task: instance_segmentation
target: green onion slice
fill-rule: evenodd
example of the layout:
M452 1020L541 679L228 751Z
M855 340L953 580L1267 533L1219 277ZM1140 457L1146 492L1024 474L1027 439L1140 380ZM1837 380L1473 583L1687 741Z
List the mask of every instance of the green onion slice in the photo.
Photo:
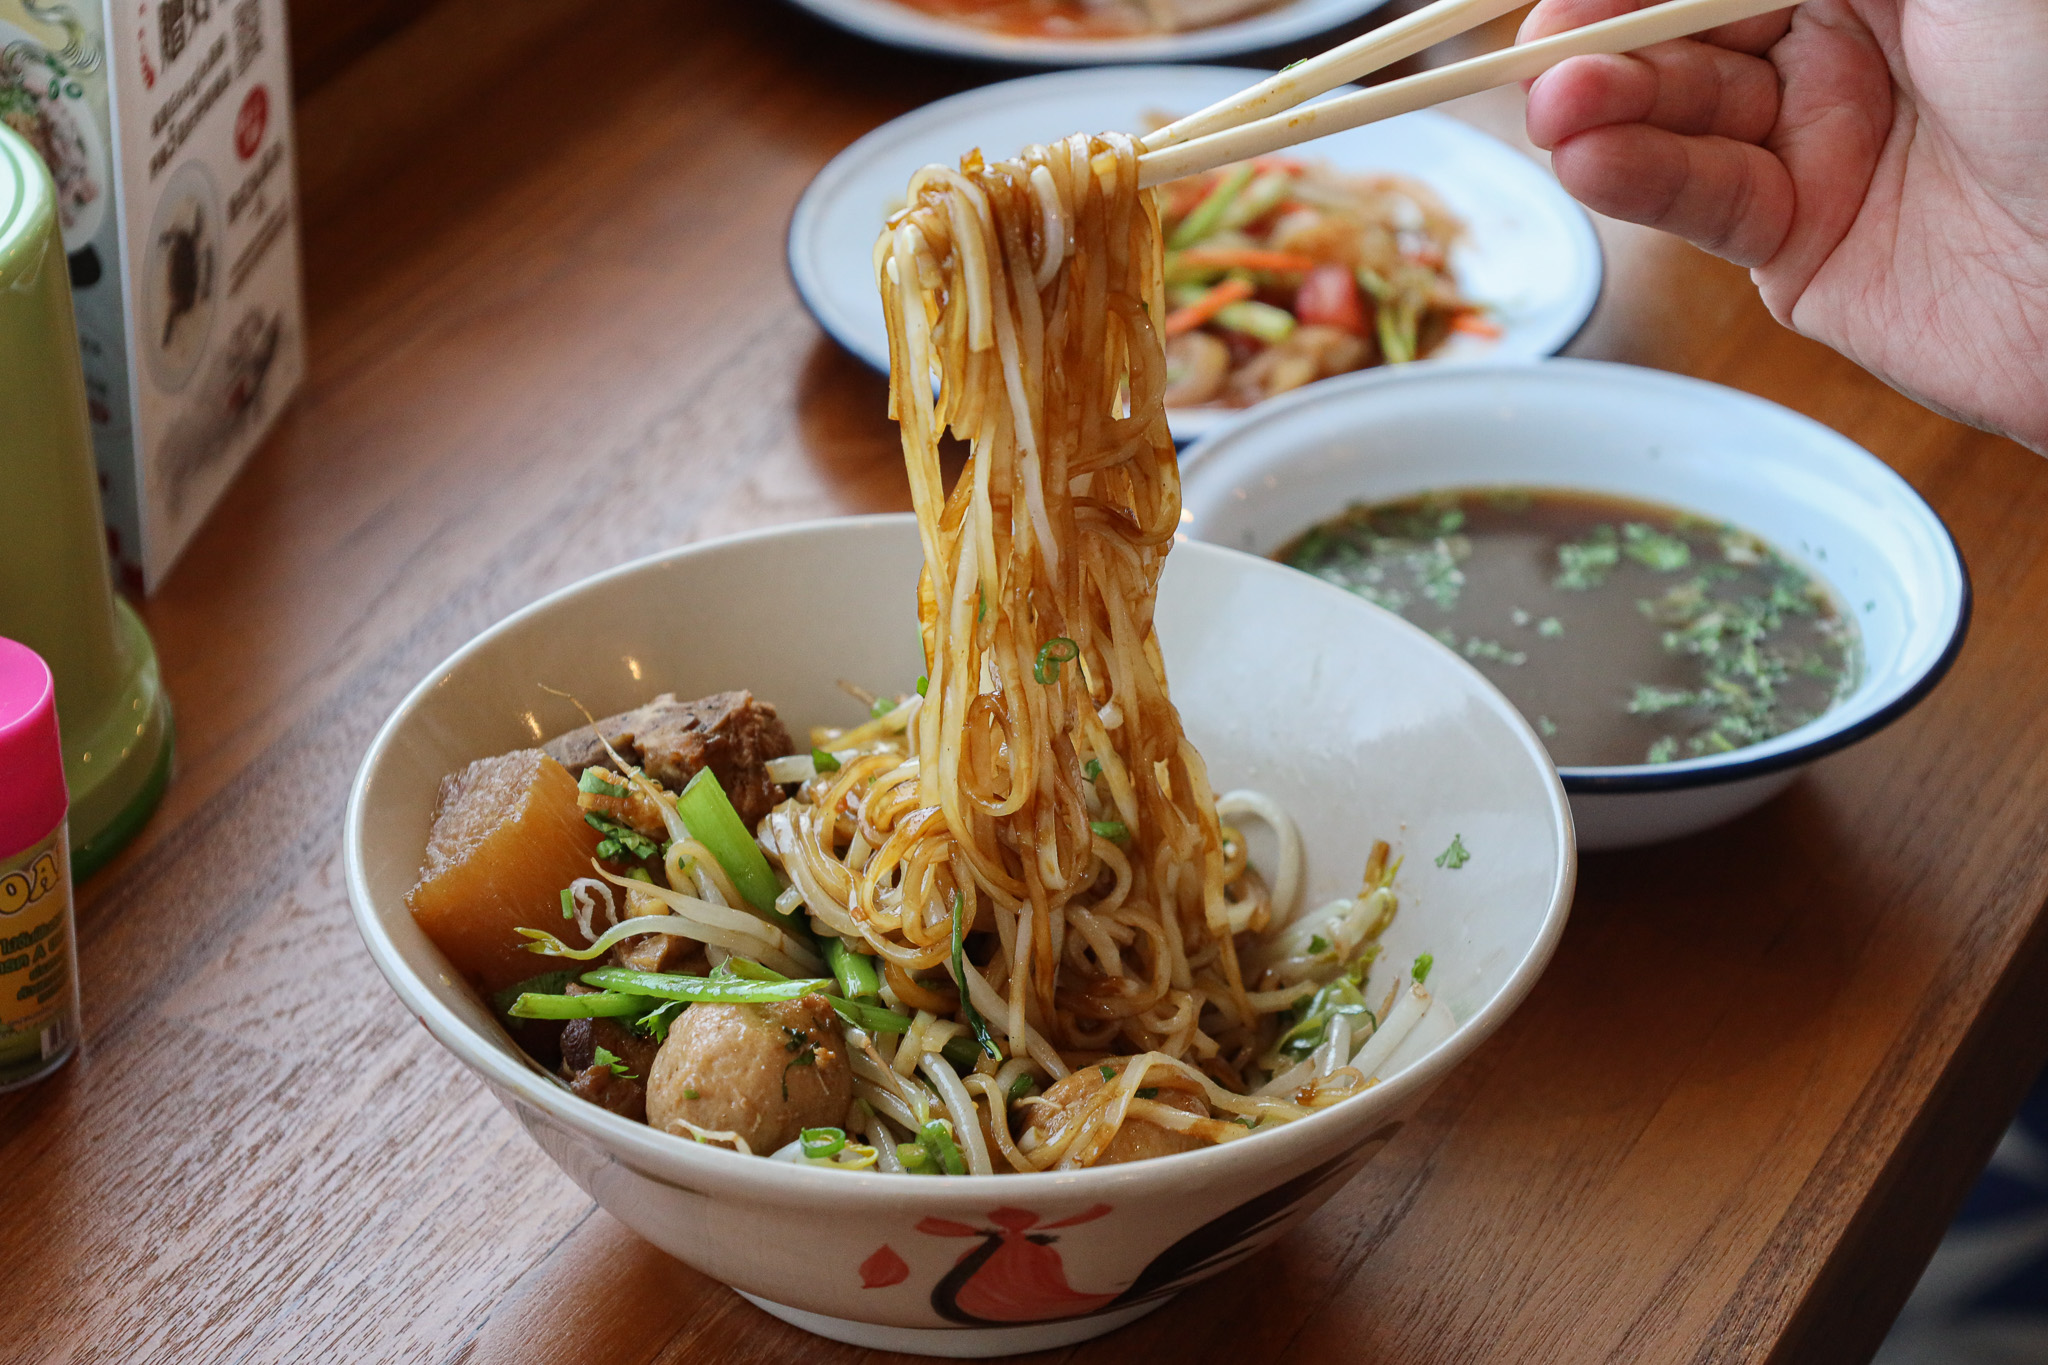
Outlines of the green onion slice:
M1039 651L1034 664L1034 678L1041 684L1050 685L1058 680L1061 664L1075 660L1079 657L1079 645L1068 637L1060 636L1048 641Z
M1108 821L1090 821L1090 829L1097 836L1113 842L1125 842L1129 837L1128 827L1121 821L1110 820Z
M967 1173L966 1163L952 1132L951 1123L941 1119L931 1119L919 1129L919 1142L934 1164L948 1175L963 1175Z
M843 995L850 999L857 1000L880 997L881 980L871 957L852 948L842 939L827 937L820 940L826 964L833 973Z
M839 760L830 752L821 748L814 747L811 753L814 769L820 773L837 772L842 766Z
M801 1153L806 1159L817 1160L830 1159L846 1147L848 1141L846 1133L836 1126L802 1129L799 1139Z
M781 889L764 855L709 769L700 769L677 799L677 811L692 836L707 847L747 901L761 914L786 929L799 930L803 927L795 917L779 913L773 908Z

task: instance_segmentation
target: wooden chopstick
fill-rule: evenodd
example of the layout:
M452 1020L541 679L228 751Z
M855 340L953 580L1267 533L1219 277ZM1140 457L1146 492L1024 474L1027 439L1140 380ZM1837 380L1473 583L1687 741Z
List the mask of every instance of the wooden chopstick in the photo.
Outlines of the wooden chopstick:
M1143 153L1138 160L1140 187L1150 187L1334 133L1534 77L1572 56L1626 52L1789 7L1785 0L1668 0L1655 6L1301 108L1275 114Z
M1166 126L1141 139L1144 150L1154 151L1277 113L1382 68L1520 7L1528 0L1437 0L1421 9L1274 74L1250 88Z

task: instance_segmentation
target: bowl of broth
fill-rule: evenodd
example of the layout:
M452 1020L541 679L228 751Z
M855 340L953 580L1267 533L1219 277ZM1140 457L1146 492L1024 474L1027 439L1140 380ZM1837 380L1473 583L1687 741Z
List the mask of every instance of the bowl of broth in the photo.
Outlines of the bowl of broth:
M1627 847L1690 834L1744 813L1784 789L1805 765L1881 730L1932 690L1961 647L1970 614L1967 569L1939 516L1883 461L1829 429L1775 404L1703 381L1599 361L1557 360L1533 364L1403 368L1327 382L1260 407L1184 456L1185 534L1270 556L1408 619L1483 673L1531 721L1560 769L1585 849Z

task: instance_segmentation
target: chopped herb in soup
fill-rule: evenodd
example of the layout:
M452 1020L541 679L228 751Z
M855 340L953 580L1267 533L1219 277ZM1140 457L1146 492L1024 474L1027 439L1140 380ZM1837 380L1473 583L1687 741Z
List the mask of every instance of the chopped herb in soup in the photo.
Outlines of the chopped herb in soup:
M1857 655L1855 631L1822 584L1749 532L1667 507L1576 492L1476 488L1353 508L1288 543L1275 557L1407 617L1471 660L1529 717L1561 765L1592 766L1665 762L1737 749L1782 734L1827 710L1853 686Z

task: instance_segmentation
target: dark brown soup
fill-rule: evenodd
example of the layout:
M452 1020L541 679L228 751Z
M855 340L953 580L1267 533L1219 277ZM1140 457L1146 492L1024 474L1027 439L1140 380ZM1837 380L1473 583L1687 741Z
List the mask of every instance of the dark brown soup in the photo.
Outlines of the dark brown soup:
M1750 533L1668 507L1577 492L1469 488L1352 509L1285 545L1274 557L1406 616L1476 664L1531 719L1561 766L1602 766L1667 761L1737 749L1773 737L1819 715L1849 691L1856 671L1856 634L1823 585Z

